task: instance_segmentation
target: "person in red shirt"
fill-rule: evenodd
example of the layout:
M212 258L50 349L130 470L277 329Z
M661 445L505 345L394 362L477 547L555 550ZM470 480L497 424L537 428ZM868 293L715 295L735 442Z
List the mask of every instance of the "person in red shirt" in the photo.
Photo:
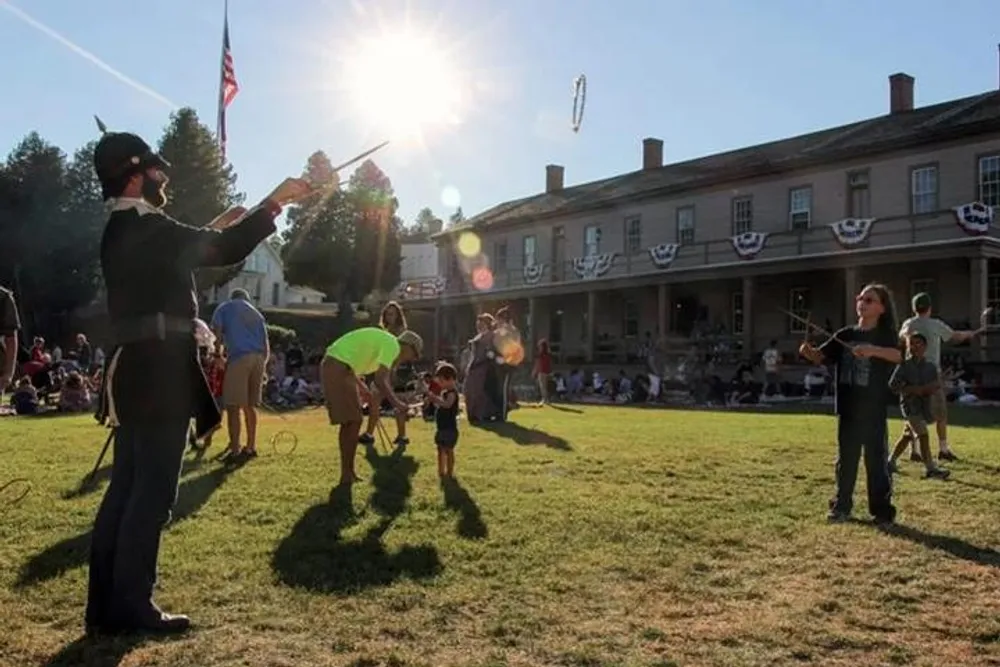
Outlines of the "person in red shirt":
M548 389L548 385L549 377L552 371L552 360L547 340L543 339L538 342L534 363L533 374L537 381L540 393L541 403L545 404L549 402Z
M203 357L203 366L211 394L215 400L217 406L222 410L222 398L226 364L225 358L218 346L216 349ZM214 434L221 428L221 422L206 435L202 446L198 448L199 453L203 453L211 447Z

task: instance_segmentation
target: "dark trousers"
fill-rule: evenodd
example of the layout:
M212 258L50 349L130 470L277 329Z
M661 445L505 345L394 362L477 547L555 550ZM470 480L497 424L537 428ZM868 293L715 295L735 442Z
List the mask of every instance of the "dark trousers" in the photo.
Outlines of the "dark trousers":
M859 463L863 452L867 479L869 512L875 517L891 519L895 517L895 510L891 502L892 491L891 478L888 467L887 426L886 416L862 421L840 417L838 421L838 456L836 466L836 495L831 504L831 509L848 515L853 509L853 494L858 473Z
M96 516L91 545L88 601L86 615L86 624L96 626L119 626L142 625L144 619L160 615L152 600L162 530L169 520L171 511L177 497L178 484L189 424L188 419L161 423L121 425L117 429L114 441L111 480Z

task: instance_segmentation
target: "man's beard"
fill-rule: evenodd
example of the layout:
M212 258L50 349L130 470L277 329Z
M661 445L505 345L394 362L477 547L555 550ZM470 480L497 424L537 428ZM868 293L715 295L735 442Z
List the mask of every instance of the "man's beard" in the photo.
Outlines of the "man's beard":
M144 176L142 184L142 195L143 199L155 208L163 208L167 203L167 197L165 191L166 181L161 182L147 176Z

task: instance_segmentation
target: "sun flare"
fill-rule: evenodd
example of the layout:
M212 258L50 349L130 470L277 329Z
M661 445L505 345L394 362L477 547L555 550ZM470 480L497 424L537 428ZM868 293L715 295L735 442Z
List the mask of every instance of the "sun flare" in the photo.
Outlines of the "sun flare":
M445 50L439 47L432 38L408 31L385 32L358 41L344 58L344 90L351 104L367 126L393 140L419 138L436 126L459 123L464 102L459 77Z

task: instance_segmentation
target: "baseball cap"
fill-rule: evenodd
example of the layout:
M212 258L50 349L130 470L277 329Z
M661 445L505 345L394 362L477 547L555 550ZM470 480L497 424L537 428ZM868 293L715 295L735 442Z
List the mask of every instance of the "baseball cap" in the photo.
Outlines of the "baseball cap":
M397 337L398 343L408 345L413 348L418 358L422 355L423 345L423 340L416 332L409 330L405 330Z

